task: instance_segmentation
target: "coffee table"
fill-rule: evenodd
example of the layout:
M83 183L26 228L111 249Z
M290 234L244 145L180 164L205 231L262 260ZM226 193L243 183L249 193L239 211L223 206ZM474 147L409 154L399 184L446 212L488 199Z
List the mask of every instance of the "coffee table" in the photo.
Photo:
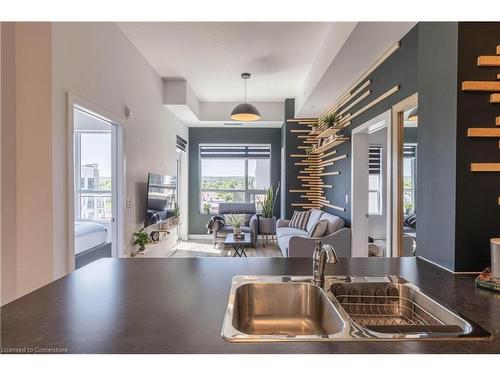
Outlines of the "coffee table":
M245 252L245 247L251 246L252 245L250 233L244 233L244 238L242 239L235 238L233 233L229 233L226 238L224 242L225 245L229 245L232 246L235 252L232 257L240 256L239 257L243 256L247 257L246 253Z

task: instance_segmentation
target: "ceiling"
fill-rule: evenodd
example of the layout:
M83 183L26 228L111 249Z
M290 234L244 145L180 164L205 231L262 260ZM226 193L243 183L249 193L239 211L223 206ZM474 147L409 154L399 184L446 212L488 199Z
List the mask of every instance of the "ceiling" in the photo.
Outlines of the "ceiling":
M333 102L395 43L399 40L414 26L416 22L122 22L116 24L156 71L164 80L164 104L188 126L227 126L235 125L229 117L232 108L244 99L244 84L240 77L242 72L250 72L252 76L248 83L248 101L257 104L262 116L260 121L240 124L240 126L265 127L281 127L283 123L283 103L286 98L295 98L296 117L317 117Z
M161 77L181 77L187 81L201 102L209 102L242 101L244 96L244 84L240 77L242 72L250 72L252 76L248 83L248 99L253 102L274 101L284 102L284 98L295 96L318 52L325 37L332 27L340 27L342 23L298 22L172 22L151 23L145 22L128 22L117 24L125 34Z

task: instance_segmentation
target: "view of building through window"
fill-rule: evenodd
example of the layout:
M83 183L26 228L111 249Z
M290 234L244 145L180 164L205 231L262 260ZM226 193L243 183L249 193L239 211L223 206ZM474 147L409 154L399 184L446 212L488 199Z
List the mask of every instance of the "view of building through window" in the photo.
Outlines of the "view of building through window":
M80 165L79 188L77 192L79 197L79 220L111 221L112 216L112 194L111 190L112 186L111 173L111 134L107 132L80 132L75 135L79 138L79 153Z

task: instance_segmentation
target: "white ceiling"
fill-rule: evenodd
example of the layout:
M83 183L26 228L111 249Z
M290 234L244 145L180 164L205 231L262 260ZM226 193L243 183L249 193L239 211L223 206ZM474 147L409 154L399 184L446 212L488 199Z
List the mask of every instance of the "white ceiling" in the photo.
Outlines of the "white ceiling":
M282 101L288 97L294 97L298 91L317 55L327 34L333 29L342 27L342 23L286 22L203 22L168 23L127 22L117 24L121 29L157 72L162 77L180 77L185 78L201 102L237 102L243 100L244 84L240 77L242 72L250 72L252 76L248 83L248 99L253 102Z
M416 23L414 22L214 22L120 22L118 26L162 78L184 81L191 94L184 104L168 107L189 126L215 126L230 122L229 113L235 103L244 101L244 84L240 77L242 72L250 72L252 76L248 83L248 101L258 104L283 108L281 103L287 98L296 98L296 117L317 117L340 96L354 82L395 43L400 40ZM243 126L281 126L283 122L283 110L264 111L261 121L243 124ZM182 90L177 93L168 91L168 96L187 95ZM210 108L209 112L199 110L205 107Z

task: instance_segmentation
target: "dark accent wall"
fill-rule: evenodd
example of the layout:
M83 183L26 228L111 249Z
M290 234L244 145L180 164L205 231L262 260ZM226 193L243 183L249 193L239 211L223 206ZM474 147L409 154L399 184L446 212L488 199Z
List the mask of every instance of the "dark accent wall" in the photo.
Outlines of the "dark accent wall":
M477 67L477 57L481 55L495 55L496 47L500 42L500 23L458 23L458 45L457 120L456 190L455 271L479 271L490 264L490 249L489 238L500 237L500 207L497 200L500 195L500 173L470 173L470 162L500 162L499 138L467 138L467 129L471 127L495 127L495 117L500 115L500 105L489 103L490 92L463 92L460 87L463 80L481 80L496 81L496 76L499 72L498 67Z
M455 234L456 135L456 111L457 105L455 92L457 87L457 23L426 23L419 23L418 61L419 125L418 133L417 190L418 199L416 208L417 216L417 229L418 255L454 270Z
M351 130L371 119L390 109L397 103L417 92L417 64L418 24L403 37L400 48L366 78L372 80L369 89L373 91L369 96L349 110L352 114L395 86L400 84L400 90L352 120L351 124L343 133L351 137ZM350 207L351 179L351 142L347 142L336 148L337 155L348 154L349 158L337 161L333 166L328 167L328 171L340 171L340 176L324 176L323 181L327 184L332 184L333 188L325 190L326 198L334 205L347 208L344 212L325 207L324 210L341 217L350 225L351 213ZM287 122L287 156L291 153L297 153L298 139L289 133L289 129L305 129L303 125ZM289 182L288 189L299 188L297 176L299 168L293 165L295 161L287 157L287 178ZM297 202L301 201L298 194L289 193L287 202ZM293 208L287 205L287 219L293 212ZM349 195L349 204L345 203L346 195ZM363 80L360 85L367 81Z
M199 145L204 143L243 144L271 144L271 181L276 184L280 179L281 162L280 155L282 137L281 128L198 128L191 127L189 130L189 229L189 234L206 234L206 228L205 227L211 215L200 214L200 196ZM275 208L275 215L280 216L280 202L278 201Z

